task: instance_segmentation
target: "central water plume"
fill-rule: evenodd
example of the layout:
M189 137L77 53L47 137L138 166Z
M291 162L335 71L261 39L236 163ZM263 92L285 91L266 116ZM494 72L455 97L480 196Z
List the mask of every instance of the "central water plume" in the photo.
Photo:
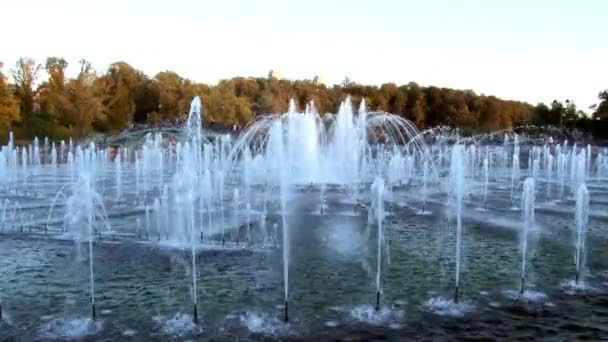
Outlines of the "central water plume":
M241 133L234 145L229 157L226 172L236 169L238 164L243 166L239 172L250 174L247 178L253 184L266 184L280 178L279 167L287 170L290 184L306 185L317 184L336 184L350 186L357 192L359 184L368 184L373 181L373 177L384 169L392 158L403 159L403 152L407 153L409 164L413 164L418 156L429 163L428 167L433 176L437 175L434 165L425 142L412 123L396 115L380 112L368 113L363 100L356 115L349 97L341 105L337 115L326 114L322 120L312 105L307 106L307 110L303 113L297 112L295 102L291 102L287 114L261 116ZM283 145L284 155L281 159L273 151L277 149L277 144ZM399 177L408 178L406 174L400 174ZM410 166L407 174L414 172ZM251 158L242 157L250 154Z

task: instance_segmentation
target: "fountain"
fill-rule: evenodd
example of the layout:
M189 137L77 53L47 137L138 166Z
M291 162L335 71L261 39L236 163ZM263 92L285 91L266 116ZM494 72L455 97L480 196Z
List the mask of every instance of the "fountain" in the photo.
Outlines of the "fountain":
M583 272L585 267L586 237L586 233L589 216L589 193L585 184L584 183L579 185L576 197L576 209L575 213L576 231L576 252L575 256L576 270L575 284L578 285L580 281L584 281L584 276Z
M486 156L483 161L483 174L484 178L483 195L483 200L484 206L483 208L487 210L487 199L488 193L489 173L489 161L487 156Z
M524 183L521 208L522 212L522 228L520 236L521 256L520 290L520 294L523 294L525 289L525 284L529 242L530 235L535 229L534 225L535 223L535 213L534 209L535 201L535 183L533 178L527 178Z
M458 304L459 298L461 263L462 233L463 235L462 219L463 199L465 188L465 183L464 145L455 145L452 149L449 184L449 205L456 217L456 244L455 249L456 253L455 258L455 262L456 266L455 271L455 283L454 302Z
M406 119L383 112L368 112L365 101L358 104L346 99L336 114L319 114L311 102L302 113L294 100L285 114L261 115L237 136L202 129L199 99L193 99L186 127L172 135L162 130L143 133L140 140L114 150L97 144L46 140L17 147L12 137L0 150L0 274L0 316L22 331L35 331L24 339L67 338L72 334L47 335L44 317L57 315L54 305L46 312L50 299L66 297L66 308L61 314L70 315L73 306L89 307L97 325L109 320L105 330L79 329L100 339L118 337L117 326L146 340L148 327L156 323L155 338L189 338L210 332L238 339L253 331L263 338L282 338L296 331L306 337L327 314L326 331L350 328L353 320L385 329L397 329L410 322L399 314L406 305L415 318L420 308L412 304L428 298L423 307L438 315L463 316L472 310L463 286L484 304L483 313L492 316L501 310L495 285L512 282L513 247L520 247L519 286L510 297L529 299L543 294L532 290L531 259L539 268L537 290L552 291L552 284L571 272L571 252L558 246L573 239L560 228L564 217L576 216L574 236L577 285L606 289L600 271L593 277L585 277L586 264L606 268L601 248L608 192L608 151L593 147L577 147L571 142L538 144L526 135L504 134L504 143L488 142L486 135L467 138L433 129L418 133ZM87 304L80 305L77 291L62 288L74 283L69 269L61 272L65 256L72 248L65 240L75 240L88 269L76 289L87 288ZM123 307L109 315L116 302L135 307L152 303L153 317L143 314L122 316ZM278 284L281 288L281 317L267 311ZM443 230L442 215L425 215L432 211L439 213L446 198L450 231ZM125 294L132 282L144 287L145 300ZM354 307L370 291L369 278L376 293L375 303ZM541 225L548 243L542 250L534 248ZM435 295L443 286L455 286L452 299ZM572 304L591 312L597 304L591 301ZM86 321L67 317L64 330ZM552 306L579 299L554 296ZM507 232L516 230L519 236L516 246ZM520 203L520 181L525 179ZM465 235L464 220L472 230ZM510 207L521 210L521 219ZM293 316L294 301L300 310ZM534 218L537 198L539 216ZM44 292L37 284L44 281Z
M370 217L375 216L378 231L377 238L377 261L376 284L376 310L380 310L381 288L381 275L382 253L382 246L384 243L384 236L382 224L384 217L384 197L385 187L384 180L377 176L371 187L372 199L372 211L370 211Z

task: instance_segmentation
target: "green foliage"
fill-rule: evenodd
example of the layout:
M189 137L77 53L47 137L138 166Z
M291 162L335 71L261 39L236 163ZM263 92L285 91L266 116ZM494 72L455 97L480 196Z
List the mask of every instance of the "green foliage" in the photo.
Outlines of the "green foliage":
M600 100L600 102L595 109L595 113L594 111L593 116L595 119L604 120L608 120L608 90L603 90L605 91L600 92L598 96Z

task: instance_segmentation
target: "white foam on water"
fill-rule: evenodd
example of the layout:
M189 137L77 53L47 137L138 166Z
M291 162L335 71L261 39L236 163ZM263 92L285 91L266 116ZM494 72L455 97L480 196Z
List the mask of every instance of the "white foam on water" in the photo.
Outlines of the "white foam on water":
M157 323L160 327L161 331L164 335L173 336L177 336L194 335L202 333L202 327L199 325L193 323L193 318L191 315L183 313L176 313L173 317L168 319L164 316L157 316L153 317L153 321Z
M403 310L397 310L391 309L387 307L383 307L378 310L372 305L367 304L355 307L348 310L349 314L354 320L374 325L381 325L393 323L397 321L401 320L404 314Z
M332 321L334 320L330 321L326 321L325 324L326 327L333 328L337 327L340 324L336 321Z
M52 315L43 315L45 316L41 316L40 319L42 321L48 321L54 318L56 316Z
M546 301L548 298L545 294L539 291L525 289L522 295L519 290L507 290L502 293L508 298L515 300L525 301L531 303L540 304Z
M580 281L577 283L576 281L572 280L566 280L561 283L561 287L562 289L566 294L573 295L584 293L593 292L597 290L584 281Z
M248 330L255 333L260 333L270 335L275 335L280 334L286 332L288 326L282 322L277 319L277 318L266 313L252 312L246 312L240 316L240 321L243 326L247 327Z
M405 300L396 300L392 303L396 306L401 306L399 307L407 305L408 302Z
M450 299L447 299L443 297L435 297L429 299L424 303L424 307L428 310L438 315L443 316L460 317L465 315L473 311L475 307L470 303L466 301L461 301L457 303Z
M43 338L56 339L77 339L94 335L103 329L103 321L94 321L89 318L58 318L50 321L41 328L41 334Z
M126 337L132 337L136 335L137 333L137 331L132 329L127 329L123 331L122 335Z
M5 311L7 310L3 310L3 316L1 321L0 319L0 326L4 325L2 324L12 325L12 319L10 315Z
M489 305L491 307L496 308L500 308L502 305L498 302L492 301L494 302L490 302Z

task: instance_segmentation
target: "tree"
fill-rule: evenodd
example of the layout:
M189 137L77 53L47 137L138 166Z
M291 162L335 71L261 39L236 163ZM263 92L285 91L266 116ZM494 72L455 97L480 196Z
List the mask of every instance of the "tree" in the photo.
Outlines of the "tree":
M22 119L26 121L31 118L34 112L34 85L38 77L41 66L33 58L22 57L17 62L15 67L12 71L13 78L15 82L16 97L18 97L20 106L20 111Z
M104 111L107 122L107 125L110 130L119 130L127 127L133 120L136 108L135 100L137 87L144 75L128 64L123 62L112 63L105 75L100 80L103 90L103 99Z
M551 115L552 114L551 110L547 105L543 103L538 103L534 108L532 113L530 117L530 121L532 124L542 126L542 125L555 124L554 120Z
M0 139L5 140L13 123L20 120L19 103L13 94L6 78L2 72L2 67L3 65L0 61Z
M159 118L165 120L172 120L184 118L188 112L190 104L194 95L194 90L192 84L189 80L183 78L176 73L168 71L158 73L155 77L159 87L159 109L158 107Z
M160 91L158 83L154 80L149 78L144 74L142 74L137 83L134 96L135 107L135 111L133 115L133 121L141 123L146 122L149 118L150 114L158 110L159 106L159 101Z
M600 92L598 96L599 99L601 100L599 104L595 107L595 112L594 110L593 116L595 119L604 120L608 120L608 90L603 90L605 91Z
M99 125L106 121L103 112L102 94L100 90L100 86L96 75L89 62L82 60L80 62L81 67L78 76L68 82L68 91L70 104L70 108L66 113L68 123L74 129L74 133L80 136L84 136L90 133L94 124Z
M62 58L54 57L48 57L45 65L45 69L49 77L47 81L38 88L40 106L40 110L52 120L62 124L63 116L69 109L70 105L66 88L65 70L69 64Z
M418 84L412 82L407 85L407 102L405 114L407 118L414 122L418 127L424 126L426 118L426 102L423 91Z
M344 88L352 86L354 83L350 77L349 76L345 76L341 84Z
M236 96L234 84L229 81L223 80L211 90L210 94L203 98L203 104L205 107L207 115L213 120L232 125L245 125L250 122L253 117L250 104L246 97L241 96L241 97Z

